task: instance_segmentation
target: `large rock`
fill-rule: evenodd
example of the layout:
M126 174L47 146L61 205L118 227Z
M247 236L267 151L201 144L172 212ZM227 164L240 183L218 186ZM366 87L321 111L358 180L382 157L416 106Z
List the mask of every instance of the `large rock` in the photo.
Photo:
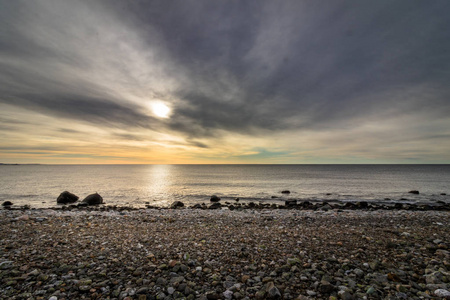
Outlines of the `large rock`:
M95 205L102 204L103 202L103 198L97 193L93 194L91 194L86 197L82 202L88 205Z
M14 204L10 201L4 201L2 204L2 206L7 207L11 206Z
M215 195L212 195L210 199L211 202L217 202L221 200L222 199Z
M414 194L419 194L419 191L417 190L412 190L407 193Z
M57 201L58 204L64 204L77 202L76 201L80 198L74 194L67 191L64 191L58 196Z

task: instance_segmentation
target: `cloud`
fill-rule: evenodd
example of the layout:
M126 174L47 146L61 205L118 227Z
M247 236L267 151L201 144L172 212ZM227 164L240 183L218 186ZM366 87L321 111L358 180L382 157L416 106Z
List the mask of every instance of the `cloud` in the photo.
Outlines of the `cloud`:
M334 138L348 141L352 146L340 148L342 156L353 151L364 156L368 148L391 143L396 151L414 148L427 149L434 155L441 155L426 141L442 141L448 136L450 105L449 98L450 62L449 1L420 2L416 1L375 1L371 2L337 1L324 5L311 1L254 1L236 2L186 1L175 3L164 1L59 1L53 0L23 1L1 1L0 25L0 105L12 106L49 117L49 121L64 120L73 125L70 130L86 132L87 128L79 131L78 126L93 126L104 132L103 137L134 143L160 143L207 151L212 155L238 147L236 156L254 149L263 149L256 158L261 160L280 155L295 159L292 153L302 153L302 146L297 140L321 147ZM159 119L152 116L148 105L153 101L167 102L172 108L171 118ZM15 131L25 135L24 125L0 119L0 132ZM378 129L376 135L368 138L373 122L392 124ZM268 146L265 139L280 139L279 146ZM403 138L416 139L420 144L405 144ZM231 135L241 136L241 140L229 144ZM259 145L246 145L245 140L257 140ZM65 129L58 134L80 136ZM401 132L401 136L390 136L389 132ZM414 121L414 126L398 120ZM354 141L348 140L349 133L353 133Z

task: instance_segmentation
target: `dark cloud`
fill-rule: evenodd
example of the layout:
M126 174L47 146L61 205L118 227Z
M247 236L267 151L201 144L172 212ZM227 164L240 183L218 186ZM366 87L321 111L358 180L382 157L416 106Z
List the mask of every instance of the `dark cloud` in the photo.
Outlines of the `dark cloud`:
M325 4L310 0L298 1L116 1L0 1L2 8L0 15L0 103L11 105L70 120L80 120L99 126L125 129L146 128L163 133L179 133L191 145L205 149L209 143L196 141L205 138L218 138L226 132L252 136L296 130L320 131L360 126L366 122L390 120L415 115L420 126L413 126L425 140L429 134L426 123L441 120L442 127L433 130L446 131L450 109L450 72L450 1L333 1ZM155 118L145 111L145 101L164 100L173 107L172 117L165 120ZM142 141L143 135L118 134L116 138ZM406 131L407 125L399 122L395 124ZM442 132L443 139L449 132Z
M152 128L152 123L154 123L154 118L145 114L139 113L139 108L135 105L128 103L118 103L108 99L101 99L93 97L88 97L84 95L54 94L39 95L33 94L23 94L19 93L13 97L1 101L4 103L18 105L29 110L52 114L62 118L67 118L73 120L83 121L103 126L115 127L132 126L147 128Z

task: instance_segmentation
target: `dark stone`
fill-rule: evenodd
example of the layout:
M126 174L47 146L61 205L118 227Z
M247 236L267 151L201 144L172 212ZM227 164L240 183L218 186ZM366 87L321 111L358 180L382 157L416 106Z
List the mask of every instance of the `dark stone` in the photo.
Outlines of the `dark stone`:
M305 208L307 208L313 205L312 204L310 201L304 201L300 203L300 207L301 206Z
M297 200L286 200L285 203L286 206L295 206L297 204Z
M176 201L172 203L170 207L172 209L173 209L184 207L184 203L180 201Z
M221 299L220 295L218 294L214 291L207 291L205 295L208 300L216 300Z
M240 199L239 198L235 198L235 201L238 202L239 202Z
M219 196L213 195L212 195L210 199L211 202L218 202L222 199L218 197Z
M283 194L288 194L292 193L288 190L284 190L280 192Z
M202 209L203 208L201 204L196 204L191 208L198 209Z
M412 190L407 193L414 194L419 194L419 191L417 190Z
M335 288L330 282L323 280L322 280L318 289L320 293L324 294L328 294L333 292L335 289Z
M441 193L440 195L444 196L448 194L445 193Z
M58 204L64 204L73 203L77 201L80 198L74 194L67 191L64 191L58 196L57 201Z
M209 209L219 209L223 206L219 203L218 202L211 204L209 207Z
M88 205L95 205L102 204L103 202L103 198L97 193L93 194L91 194L86 197L82 202L82 203L86 203Z
M347 202L344 204L344 208L349 209L353 209L355 208L355 204L351 202Z
M395 209L403 209L403 204L401 203L395 203L394 206Z
M364 201L360 201L356 203L356 206L359 208L367 208L368 206L368 202Z
M3 205L4 207L13 205L14 204L10 201L5 201L2 203L2 207Z
M279 198L276 196L271 196L272 200L273 199Z

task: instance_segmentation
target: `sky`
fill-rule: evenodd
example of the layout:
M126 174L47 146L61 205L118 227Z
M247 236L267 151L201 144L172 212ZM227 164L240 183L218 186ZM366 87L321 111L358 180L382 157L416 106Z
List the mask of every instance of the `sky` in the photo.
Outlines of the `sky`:
M405 0L390 1L323 1L309 0L287 1L208 1L144 1L0 0L0 163L96 164L256 163L279 164L382 163L450 163L450 0L425 1Z

